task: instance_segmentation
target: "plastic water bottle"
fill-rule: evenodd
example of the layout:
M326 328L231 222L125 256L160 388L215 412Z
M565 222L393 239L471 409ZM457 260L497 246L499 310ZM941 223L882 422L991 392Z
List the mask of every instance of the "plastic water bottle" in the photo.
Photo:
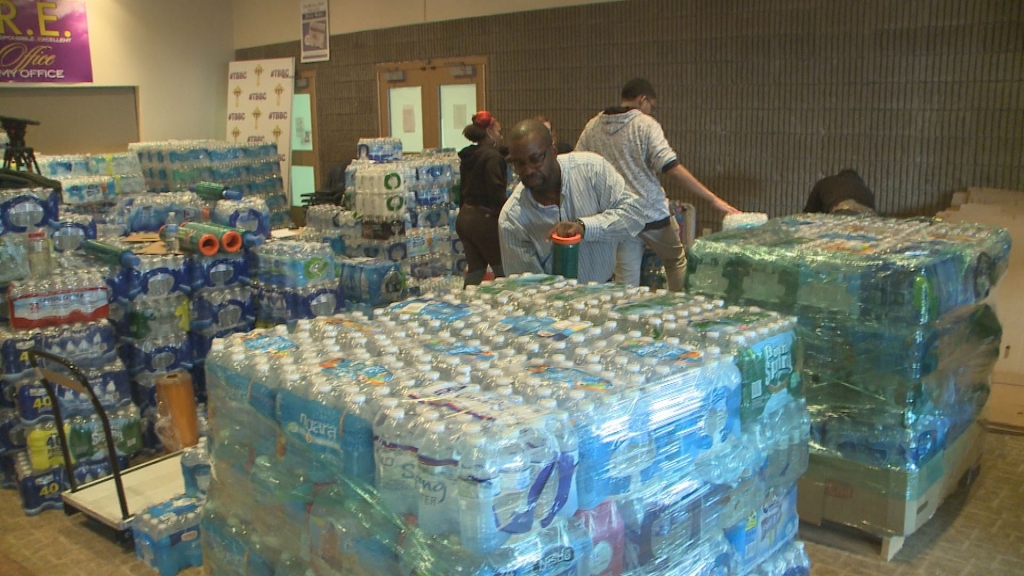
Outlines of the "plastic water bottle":
M375 476L374 452L372 422L372 410L367 401L367 397L358 391L358 387L352 387L343 391L343 397L347 409L342 425L343 433L341 439L342 465L345 472L354 480L368 486L373 485Z
M500 530L496 521L496 499L500 493L500 482L495 451L479 424L471 424L466 426L459 450L460 458L457 475L456 488L459 510L459 530L461 545L470 553L477 556L484 556L494 551L508 539L508 534Z
M455 494L455 482L457 465L452 438L457 434L456 430L447 429L444 422L436 421L426 426L417 441L418 451L418 473L419 495L418 522L426 534L435 535L458 534L457 505Z
M378 489L382 499L393 512L402 515L409 514L416 515L418 505L417 470L417 454L404 409L400 407L396 399L387 399L382 402L383 407L374 424L375 448L374 456L377 469Z
M610 496L611 490L609 483L609 459L611 452L611 446L607 439L602 436L600 417L594 404L584 400L572 409L571 418L578 439L579 451L579 463L577 474L578 504L580 509L586 510L593 509Z
M40 228L33 231L28 234L28 241L27 248L30 274L32 279L39 279L49 277L53 271L53 265L51 243L44 229Z
M206 438L200 438L198 444L183 451L181 459L182 470L185 482L185 491L187 497L205 496L209 487L211 476L210 460Z
M179 242L177 236L179 225L177 214L173 211L169 211L166 222L161 232L166 248L169 253L176 253L180 251Z
M553 399L543 399L537 404L548 412L545 422L545 426L558 442L559 454L554 475L549 481L538 505L538 511L551 510L561 517L572 517L579 508L577 480L577 470L579 462L579 443L567 412L559 409L557 401ZM546 517L542 519L542 525L549 523L551 518ZM547 498L554 500L548 504Z

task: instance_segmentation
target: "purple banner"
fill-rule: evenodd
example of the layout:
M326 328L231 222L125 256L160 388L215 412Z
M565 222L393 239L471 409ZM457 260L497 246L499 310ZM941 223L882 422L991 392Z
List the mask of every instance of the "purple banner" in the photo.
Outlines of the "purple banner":
M70 83L93 82L92 70L86 14L86 2L82 0L0 0L0 82L39 83Z

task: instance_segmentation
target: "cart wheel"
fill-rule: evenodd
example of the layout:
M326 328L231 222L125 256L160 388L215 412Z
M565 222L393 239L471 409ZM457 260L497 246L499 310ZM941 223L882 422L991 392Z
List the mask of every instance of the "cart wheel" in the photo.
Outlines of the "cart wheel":
M119 543L123 545L133 545L133 536L131 528L119 531L117 538Z

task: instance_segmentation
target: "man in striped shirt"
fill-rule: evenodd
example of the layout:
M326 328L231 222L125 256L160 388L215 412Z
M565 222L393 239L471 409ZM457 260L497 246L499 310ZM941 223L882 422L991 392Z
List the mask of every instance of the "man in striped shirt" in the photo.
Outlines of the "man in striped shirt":
M552 273L551 238L552 233L565 237L580 234L582 238L579 251L578 278L581 282L593 281L604 282L610 280L615 268L617 243L633 237L643 229L645 221L641 199L627 190L624 179L608 161L593 153L571 153L558 155L549 130L538 120L527 120L515 125L509 137L510 163L522 180L506 202L499 218L499 232L503 266L506 274L531 272L538 273Z

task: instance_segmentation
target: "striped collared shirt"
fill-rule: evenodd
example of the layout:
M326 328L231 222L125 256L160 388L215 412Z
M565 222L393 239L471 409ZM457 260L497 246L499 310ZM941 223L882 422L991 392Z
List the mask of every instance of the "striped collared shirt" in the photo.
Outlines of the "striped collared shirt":
M616 263L616 244L636 235L643 229L645 222L641 199L628 191L624 181L611 164L596 154L583 152L564 154L557 157L562 173L561 205L543 206L536 201L529 190L519 184L506 203L499 217L500 242L504 272L508 274L529 272L552 273L550 231L557 222L581 220L585 227L584 239L580 246L578 269L578 280L604 282L611 279Z

